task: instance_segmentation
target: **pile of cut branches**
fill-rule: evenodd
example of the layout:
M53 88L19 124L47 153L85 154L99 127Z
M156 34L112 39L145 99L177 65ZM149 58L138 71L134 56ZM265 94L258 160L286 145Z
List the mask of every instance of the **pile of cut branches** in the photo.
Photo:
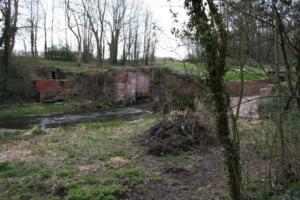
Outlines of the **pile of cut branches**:
M144 133L141 139L140 137L140 142L145 148L147 153L153 155L161 155L171 153L177 153L181 151L188 151L196 149L205 150L211 145L216 144L216 139L211 132L206 124L208 122L201 122L197 116L194 113L186 111L187 112L175 112L171 114L169 118L158 123Z

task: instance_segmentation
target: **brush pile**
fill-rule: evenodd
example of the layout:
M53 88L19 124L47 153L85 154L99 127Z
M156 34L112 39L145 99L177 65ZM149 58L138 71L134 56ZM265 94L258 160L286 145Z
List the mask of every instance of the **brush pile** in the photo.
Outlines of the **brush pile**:
M177 153L181 151L188 151L196 149L204 150L211 145L216 144L216 139L209 128L206 123L200 121L198 117L194 113L187 111L183 112L177 112L171 113L169 119L164 120L158 123L144 133L144 134L140 140L140 142L145 148L147 153L153 155L161 155L166 154Z

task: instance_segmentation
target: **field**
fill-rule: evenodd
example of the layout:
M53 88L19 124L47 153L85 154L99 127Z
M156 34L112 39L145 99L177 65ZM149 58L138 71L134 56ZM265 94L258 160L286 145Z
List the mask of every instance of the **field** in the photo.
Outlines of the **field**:
M146 130L163 117L157 114L150 114L137 121L117 121L113 120L96 123L85 123L70 127L43 130L35 128L9 134L1 133L0 158L0 199L68 199L72 200L99 199L103 200L124 199L229 199L226 187L226 179L222 157L221 146L210 147L204 151L193 151L155 157L146 154L137 139ZM250 195L255 199L263 199L266 194L259 188L264 184L266 172L265 168L268 163L265 139L259 132L260 126L269 124L256 121L249 122L242 120L239 125L241 129L241 138L243 158L243 163L247 166L248 182L244 192Z

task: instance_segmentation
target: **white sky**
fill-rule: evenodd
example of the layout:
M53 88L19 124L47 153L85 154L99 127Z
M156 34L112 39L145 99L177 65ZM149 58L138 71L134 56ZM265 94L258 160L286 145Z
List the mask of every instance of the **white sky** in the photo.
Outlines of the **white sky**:
M184 0L172 0L169 2L166 0L140 0L144 7L152 11L153 17L155 21L161 29L159 33L156 55L158 57L171 57L179 59L183 59L186 55L186 51L185 47L179 47L180 40L176 39L171 33L171 29L174 27L178 27L183 26L179 23L174 23L170 12L170 8L175 11L179 13L179 19L183 22L186 18L185 12L183 8ZM55 0L56 2L54 25L54 44L56 45L65 43L65 31L66 27L64 17L63 0ZM28 52L30 51L30 38L28 30L24 29L18 32L15 51L24 50L24 43L26 43L26 47ZM48 13L48 38L48 48L51 44L51 18L52 0L40 0L41 4L45 7L47 7ZM20 3L21 8L20 11L20 16L19 20L20 24L25 24L29 22L24 21L28 15L26 9L26 4L25 2L30 0L21 0ZM40 22L40 27L38 35L38 51L43 52L44 44L43 18ZM68 30L68 41L73 49L76 49L76 44L74 36ZM121 48L119 53L121 55Z

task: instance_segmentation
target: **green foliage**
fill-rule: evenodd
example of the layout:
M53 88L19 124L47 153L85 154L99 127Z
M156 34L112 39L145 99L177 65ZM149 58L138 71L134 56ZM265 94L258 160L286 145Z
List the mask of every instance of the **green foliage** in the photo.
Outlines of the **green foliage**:
M282 200L300 200L300 183L294 183L296 184L292 184L289 188L287 192L282 196Z
M61 46L59 47L55 46L51 46L53 47L48 48L46 53L45 56L46 59L56 60L67 61L75 61L76 57L76 53L72 51L70 47L68 46Z

